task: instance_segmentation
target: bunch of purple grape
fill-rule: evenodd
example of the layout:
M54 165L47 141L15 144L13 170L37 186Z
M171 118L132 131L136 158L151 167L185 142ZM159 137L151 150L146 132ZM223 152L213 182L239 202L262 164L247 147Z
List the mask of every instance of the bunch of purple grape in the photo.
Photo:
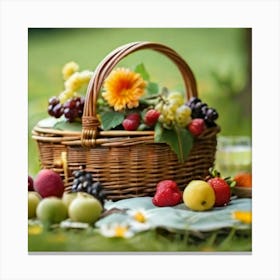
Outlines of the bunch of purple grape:
M217 120L219 116L217 112L214 108L208 107L208 105L207 104L202 102L201 99L200 99L196 97L193 97L185 104L190 107L192 111L191 115L192 119L199 118L204 119L205 123L207 127L212 127L216 126L215 120L216 121Z
M100 201L101 204L104 205L104 200L106 199L106 195L100 182L96 180L93 178L91 173L84 170L77 170L73 172L74 178L71 190L73 191L71 192L85 192L93 196Z
M83 114L84 104L84 97L74 97L68 100L63 104L61 104L59 98L54 96L49 99L48 106L48 114L56 118L60 118L63 115L69 122L73 122L79 118L81 118Z

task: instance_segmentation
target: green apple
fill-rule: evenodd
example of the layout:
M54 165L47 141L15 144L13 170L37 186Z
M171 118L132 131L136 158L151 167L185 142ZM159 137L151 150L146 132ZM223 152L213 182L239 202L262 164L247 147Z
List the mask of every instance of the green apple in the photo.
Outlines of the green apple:
M65 205L66 205L66 206L68 210L69 206L73 200L77 197L77 192L70 193L66 192L65 191L62 197L62 200Z
M36 209L41 199L40 195L37 192L33 191L29 191L28 194L28 219L35 218L36 216Z
M77 196L71 203L68 209L68 214L71 220L76 222L89 223L94 223L99 218L101 214L103 209L101 204L98 199L88 194L81 192L79 192Z
M214 205L215 201L215 193L211 185L206 182L202 180L192 180L186 187L183 192L183 200L186 206L192 210L197 211L203 211L211 209Z
M68 217L67 208L66 206L60 198L56 197L49 197L42 199L37 207L36 212L37 216L43 223L52 224L59 223L64 220Z

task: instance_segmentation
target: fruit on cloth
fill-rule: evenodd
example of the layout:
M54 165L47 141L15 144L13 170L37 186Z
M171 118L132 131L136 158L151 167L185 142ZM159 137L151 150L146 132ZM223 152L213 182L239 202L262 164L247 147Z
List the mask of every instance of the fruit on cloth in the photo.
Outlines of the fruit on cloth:
M201 99L200 99L196 97L191 97L186 104L187 105L191 108L192 112L191 114L192 118L193 119L200 118L204 119L205 123L207 127L211 127L216 126L215 120L216 121L217 120L219 116L217 112L214 108L209 107L207 104L202 102Z
M212 187L215 193L215 202L214 206L223 206L227 205L230 201L231 195L231 191L230 187L226 181L222 178L218 177L216 177L208 180L207 181Z
M104 200L106 199L106 195L103 189L102 184L98 181L94 180L91 173L84 170L77 170L73 172L74 178L72 186L72 191L73 193L80 192L85 192L93 196L99 200L102 205L104 205Z
M34 182L33 178L29 175L28 176L28 191L34 191Z
M77 196L71 203L68 209L68 213L71 220L76 222L89 223L93 223L98 220L101 214L103 209L101 204L98 199L88 194L81 192L79 192Z
M123 120L122 124L125 130L129 131L133 131L137 130L138 126L139 126L140 122L141 119L139 114L137 113L131 113Z
M155 125L157 122L160 115L160 111L159 113L158 111L154 109L151 109L147 111L144 117L144 123L149 126L151 127Z
M63 203L66 205L66 206L68 210L69 206L73 200L77 197L77 193L64 192L62 198Z
M50 169L43 169L41 170L40 170L36 177L34 181L34 189L39 193L42 198L53 196L55 196L61 198L63 194L64 190L64 184L59 174Z
M67 208L66 206L60 198L56 197L47 197L42 199L38 205L36 210L36 214L39 220L44 223L48 224L52 224L59 223L67 218L68 214L67 213Z
M203 180L192 180L185 188L183 192L183 200L186 206L192 210L197 211L203 211L211 209L214 205L215 201L215 194L214 190L209 183L208 183Z
M252 186L252 174L249 172L241 172L237 174L236 174L233 179L234 179L235 183L236 181L236 186L243 187L247 187L251 188Z
M205 123L203 119L195 118L197 119L192 119L188 126L188 130L190 131L193 136L197 136L201 134L205 129L206 127Z
M215 192L215 202L214 206L223 206L227 205L230 201L231 195L231 186L232 186L236 185L235 184L234 180L233 182L230 177L224 178L222 178L220 172L213 168L209 168L209 173L210 175L206 177L206 181L211 185Z
M41 199L41 198L37 192L33 191L29 191L28 194L28 219L37 217L36 216L36 209Z
M153 198L152 199L153 204L156 206L162 207L167 206L174 206L178 204L182 201L182 193L177 185L177 183L171 180L163 180L158 183L156 187L156 192Z

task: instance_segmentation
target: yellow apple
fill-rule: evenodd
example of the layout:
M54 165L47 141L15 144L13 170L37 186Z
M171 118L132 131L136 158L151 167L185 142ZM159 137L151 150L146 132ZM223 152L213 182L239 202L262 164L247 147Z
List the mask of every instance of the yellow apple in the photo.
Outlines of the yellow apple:
M202 180L192 180L186 187L184 190L183 195L183 200L186 206L192 210L197 211L203 211L211 209L214 205L215 201L215 193L211 185L206 182Z

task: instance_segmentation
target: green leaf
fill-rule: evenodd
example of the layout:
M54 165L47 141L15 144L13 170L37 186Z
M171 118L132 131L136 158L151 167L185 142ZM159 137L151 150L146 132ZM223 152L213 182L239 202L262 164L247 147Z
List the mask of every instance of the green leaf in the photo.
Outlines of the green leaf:
M149 81L150 77L143 63L139 64L135 67L134 72L135 70L135 72L140 74L144 80Z
M51 128L64 131L66 130L71 131L80 131L82 130L82 126L81 122L78 121L72 122L71 123L63 116L59 118L50 117L40 120L37 124L38 127L45 128Z
M66 131L64 130L71 131L80 131L82 130L82 126L81 122L70 122L63 118L61 119L63 120L61 120L54 125L54 128L59 130Z
M37 125L38 127L45 128L54 128L54 127L56 124L57 123L61 120L53 117L49 117L44 119L43 119L38 122Z
M155 142L168 144L177 156L179 161L182 162L186 161L193 144L193 138L189 131L188 130L184 128L180 128L176 127L175 129L167 129L163 128L161 124L157 123L155 127Z
M112 111L107 111L105 112L104 112L100 115L103 129L105 130L109 130L116 127L117 126L121 124L124 119L125 116L124 113Z
M153 82L149 82L147 86L147 90L148 94L157 94L159 92L159 88L158 84Z

